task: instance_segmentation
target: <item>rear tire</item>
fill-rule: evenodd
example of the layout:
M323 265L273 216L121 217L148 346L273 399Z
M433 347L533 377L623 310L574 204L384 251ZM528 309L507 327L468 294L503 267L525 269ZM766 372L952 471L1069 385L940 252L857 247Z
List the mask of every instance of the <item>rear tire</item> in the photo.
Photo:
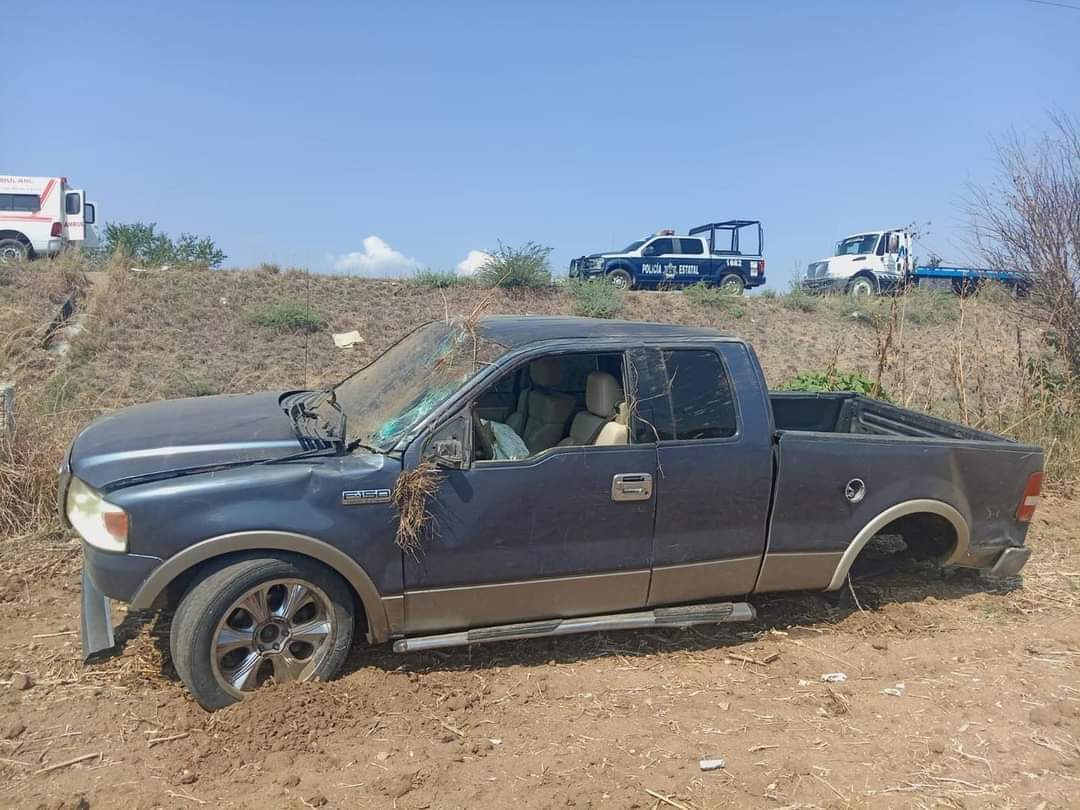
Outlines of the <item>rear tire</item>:
M11 263L23 262L27 260L29 256L29 246L17 239L11 238L0 239L0 263L6 264Z
M186 593L172 620L170 649L175 669L197 702L210 712L238 701L271 679L276 682L328 680L338 673L352 645L355 608L351 590L337 574L306 558L288 556L225 561L207 570Z
M607 274L607 278L610 283L618 289L623 290L629 290L633 288L633 280L631 274L624 269L619 268L611 271Z
M741 275L734 273L729 273L722 276L718 284L719 289L733 295L742 295L745 288L745 281Z

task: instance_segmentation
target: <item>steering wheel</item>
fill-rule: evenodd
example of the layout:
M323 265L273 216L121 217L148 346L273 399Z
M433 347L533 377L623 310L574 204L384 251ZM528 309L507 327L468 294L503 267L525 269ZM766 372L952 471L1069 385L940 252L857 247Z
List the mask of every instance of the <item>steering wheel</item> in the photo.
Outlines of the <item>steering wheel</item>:
M483 425L475 409L472 413L473 431L473 435L477 438L481 452L479 456L480 460L491 460L495 458L493 442L489 430Z

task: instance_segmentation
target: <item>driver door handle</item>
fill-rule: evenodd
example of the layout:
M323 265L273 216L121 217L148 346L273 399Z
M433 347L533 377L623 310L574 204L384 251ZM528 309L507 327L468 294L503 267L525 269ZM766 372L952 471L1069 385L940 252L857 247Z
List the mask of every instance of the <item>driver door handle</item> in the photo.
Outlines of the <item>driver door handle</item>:
M651 499L653 484L652 475L645 473L624 473L613 476L611 497L613 501L641 501Z

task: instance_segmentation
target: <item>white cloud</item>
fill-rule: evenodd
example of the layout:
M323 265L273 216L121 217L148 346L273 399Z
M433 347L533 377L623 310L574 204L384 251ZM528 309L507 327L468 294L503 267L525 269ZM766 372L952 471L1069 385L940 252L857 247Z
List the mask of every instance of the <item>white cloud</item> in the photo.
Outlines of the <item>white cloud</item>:
M386 242L378 236L370 235L363 240L362 245L363 249L338 256L333 258L333 268L338 273L383 277L390 277L406 275L418 269L419 263L414 259L395 250Z
M475 274L483 264L491 258L490 254L484 251L475 249L469 251L466 257L456 265L455 270L457 274L465 276L471 276Z

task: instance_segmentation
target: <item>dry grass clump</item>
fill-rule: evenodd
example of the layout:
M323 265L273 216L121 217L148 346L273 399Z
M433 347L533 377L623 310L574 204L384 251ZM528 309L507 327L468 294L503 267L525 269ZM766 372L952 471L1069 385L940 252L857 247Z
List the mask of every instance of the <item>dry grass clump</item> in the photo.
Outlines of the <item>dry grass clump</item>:
M429 501L436 493L443 477L442 471L433 463L424 463L413 469L405 471L399 475L392 493L392 498L399 514L399 522L395 542L401 549L416 559L422 551L424 538L433 532L435 519L429 508Z

